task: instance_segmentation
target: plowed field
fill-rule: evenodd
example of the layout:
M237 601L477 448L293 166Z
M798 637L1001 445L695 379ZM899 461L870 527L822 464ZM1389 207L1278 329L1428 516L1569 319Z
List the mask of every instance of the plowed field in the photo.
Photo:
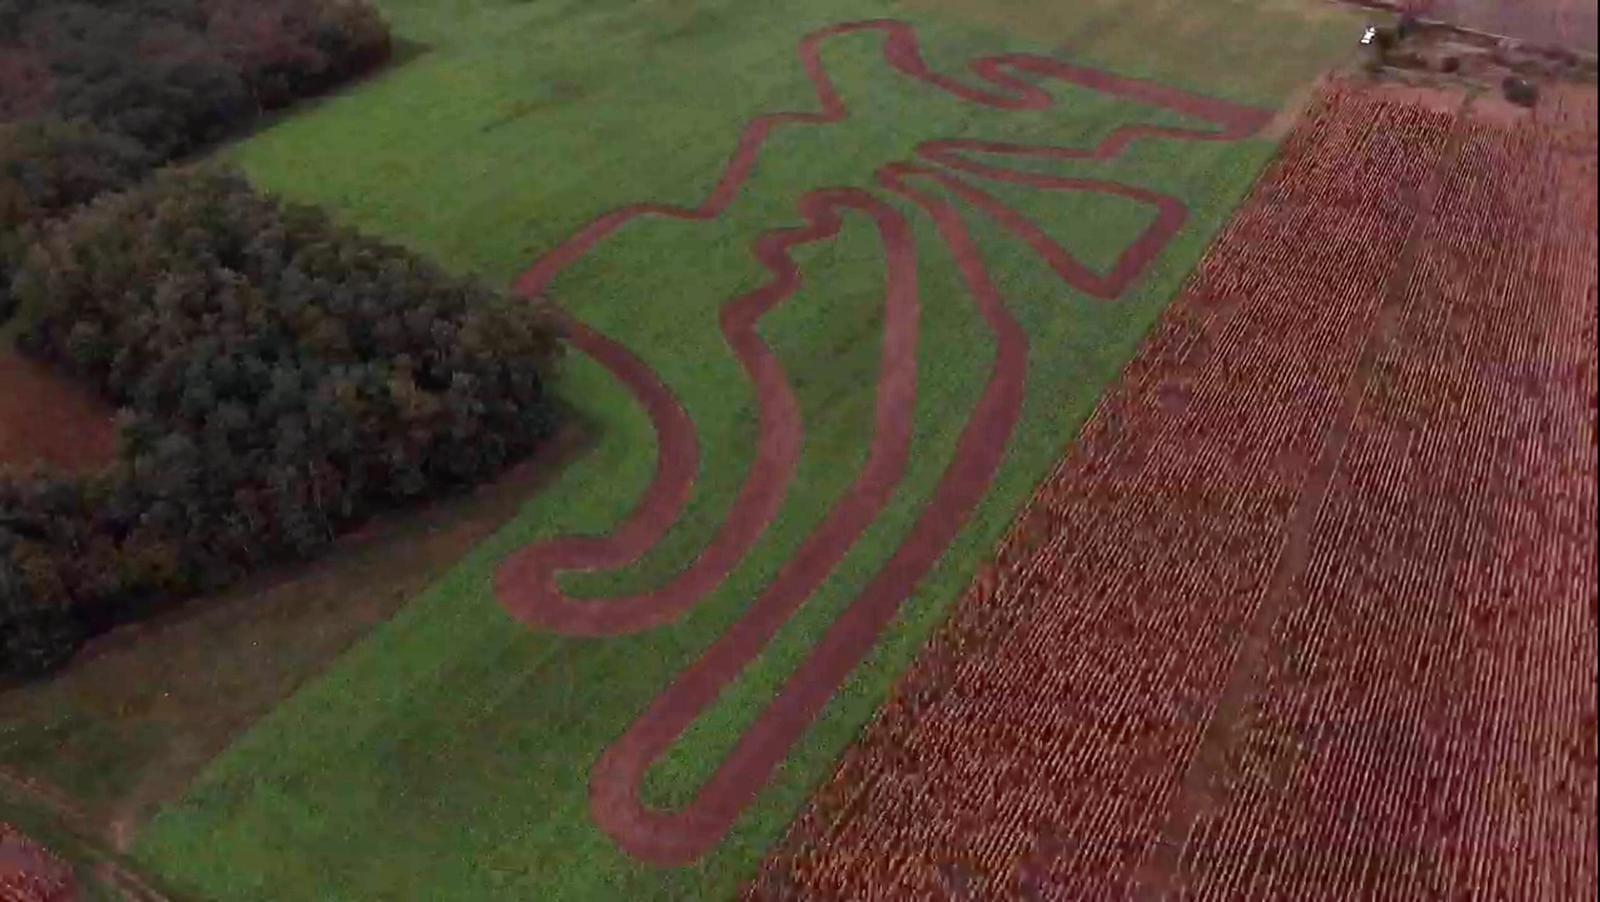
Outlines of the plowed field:
M1130 893L1310 897L1422 896L1573 897L1595 882L1596 530L1595 155L1591 91L1561 96L1546 120L1500 125L1335 85L1286 144L1284 155L1216 245L1003 545L997 568L982 579L763 869L752 896L878 898L935 895L1120 897Z

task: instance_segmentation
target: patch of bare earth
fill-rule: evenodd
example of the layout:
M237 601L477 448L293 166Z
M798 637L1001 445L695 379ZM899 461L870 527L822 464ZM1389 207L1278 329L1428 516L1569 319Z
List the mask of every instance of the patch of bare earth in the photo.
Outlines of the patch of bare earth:
M109 464L115 457L117 442L116 411L86 388L7 347L0 347L0 467L31 468L42 464L67 472L88 472Z
M1412 0L1415 13L1480 31L1547 45L1567 47L1593 54L1597 49L1597 7L1594 0Z

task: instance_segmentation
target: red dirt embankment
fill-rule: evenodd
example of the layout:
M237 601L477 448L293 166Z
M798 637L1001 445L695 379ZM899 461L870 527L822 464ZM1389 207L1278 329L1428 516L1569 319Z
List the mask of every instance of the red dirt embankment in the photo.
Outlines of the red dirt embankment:
M67 378L6 348L0 348L0 467L11 466L26 469L43 463L68 472L88 472L104 466L114 460L118 441L114 411L89 391L71 383Z
M1596 531L1595 165L1592 121L1583 136L1533 121L1507 128L1377 98L1340 85L1288 141L1282 159L1257 188L1003 546L999 558L765 865L751 896L791 898L1238 896L1567 897L1590 891L1596 878Z

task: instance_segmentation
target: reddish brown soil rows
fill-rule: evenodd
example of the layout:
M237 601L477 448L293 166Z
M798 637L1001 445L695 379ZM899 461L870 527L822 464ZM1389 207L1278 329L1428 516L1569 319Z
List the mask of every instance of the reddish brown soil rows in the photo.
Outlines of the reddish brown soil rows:
M7 902L73 902L77 897L75 882L71 870L52 854L29 839L7 823L0 821L0 900Z
M853 668L865 657L912 588L937 560L989 486L1020 413L1026 374L1026 336L1006 310L959 213L946 200L909 185L914 178L932 182L988 216L1040 254L1068 284L1096 298L1116 299L1170 241L1187 216L1182 202L1134 186L1014 171L977 158L1109 159L1138 139L1237 140L1265 125L1267 113L1041 57L1016 54L977 59L968 66L983 84L977 88L927 68L911 27L888 20L825 28L802 39L798 55L815 88L820 112L769 114L750 122L714 190L697 209L643 203L604 214L540 260L518 282L520 292L537 296L609 235L637 217L654 216L694 221L714 219L736 198L773 130L785 125L826 125L850 115L821 63L820 45L836 36L869 32L883 36L885 61L899 73L968 102L1001 109L1042 109L1054 104L1050 94L1028 80L1055 79L1205 120L1214 130L1133 125L1121 127L1094 148L1031 147L993 142L933 141L917 148L924 163L891 163L877 171L877 187L910 200L935 221L996 344L996 362L946 471L907 539L820 642L688 807L675 811L648 810L638 796L647 770L759 652L845 555L891 497L908 461L915 396L919 303L914 240L904 215L868 190L840 188L812 191L797 201L807 225L758 236L752 253L772 275L770 281L722 307L721 328L754 387L760 408L755 460L722 528L694 563L668 585L638 596L597 602L567 597L556 582L559 572L624 566L654 545L680 516L699 468L698 445L684 408L640 358L579 321L569 322L573 344L605 366L634 393L657 429L660 450L656 478L631 518L606 538L566 538L531 546L510 557L497 576L497 592L510 613L531 625L580 636L616 635L656 627L676 619L723 582L777 514L799 459L804 429L786 375L755 329L761 316L796 293L802 278L789 249L836 236L845 210L868 214L878 228L888 269L883 362L870 458L854 486L735 625L674 681L597 763L590 780L593 817L627 852L654 863L686 864L716 845ZM966 175L1063 192L1111 193L1156 207L1155 221L1123 252L1107 276L1092 272L1030 221L969 182Z
M117 437L114 412L92 394L34 362L21 357L9 349L0 349L0 466L30 467L42 463L73 472L91 471L109 463L115 455Z
M1576 156L1594 156L1597 142L1597 130L1600 126L1600 96L1593 85L1569 82L1555 82L1542 85L1540 100L1533 114L1538 125L1542 127L1544 136L1559 151Z
M998 569L984 578L766 864L753 897L872 898L1039 896L1097 898L1170 894L1324 896L1459 894L1486 885L1523 895L1574 890L1594 876L1594 569L1594 457L1594 158L1556 152L1552 135L1462 128L1451 114L1386 102L1340 85L1288 141L1283 158L1236 218L1002 548Z

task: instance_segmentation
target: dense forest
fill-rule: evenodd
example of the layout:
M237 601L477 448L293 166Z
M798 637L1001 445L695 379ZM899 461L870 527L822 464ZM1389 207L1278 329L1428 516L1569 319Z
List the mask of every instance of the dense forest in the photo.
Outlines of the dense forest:
M57 664L84 634L136 614L146 602L221 586L268 561L315 554L346 525L403 501L484 479L533 448L553 426L543 375L559 349L541 311L432 268L405 251L338 226L315 208L279 204L226 172L161 173L130 191L102 198L36 241L11 276L23 349L90 383L124 410L118 464L86 479L37 475L0 481L0 649L12 671L35 672Z
M9 318L13 308L10 292L11 273L42 228L99 195L132 186L151 169L152 158L138 143L100 130L84 122L66 122L51 118L0 125L0 323Z
M0 673L41 674L67 659L85 637L175 598L223 586L267 562L312 556L349 525L400 503L487 479L549 435L554 419L544 382L560 348L545 314L336 223L316 208L277 202L224 169L157 170L163 163L206 144L255 115L374 65L389 53L388 30L366 3L346 0L81 0L0 0L0 120L0 182L0 321L16 318L17 349L92 387L121 411L119 459L103 472L78 476L0 471Z
M392 48L388 25L365 0L0 0L0 322L8 315L7 275L36 229L105 191L127 187L152 168L240 129L261 113L323 90L385 62Z
M366 0L0 0L0 121L47 116L83 120L103 130L135 140L160 160L170 159L224 136L260 113L320 91L386 60L392 43L386 23Z

